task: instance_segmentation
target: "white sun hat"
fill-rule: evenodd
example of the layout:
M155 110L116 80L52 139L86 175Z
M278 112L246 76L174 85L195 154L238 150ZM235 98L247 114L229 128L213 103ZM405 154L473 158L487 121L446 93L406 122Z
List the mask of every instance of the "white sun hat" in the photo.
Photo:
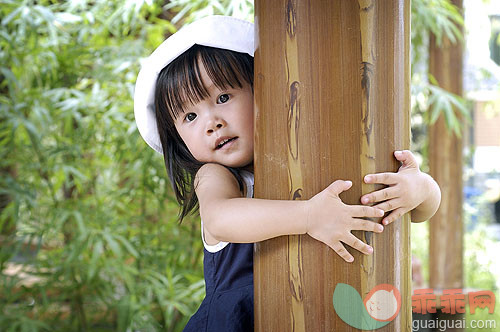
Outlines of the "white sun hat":
M147 58L143 62L136 82L134 96L134 110L135 118L139 132L148 145L156 151L162 154L162 146L160 141L156 122L154 101L155 89L157 78L162 69L195 44L219 48L254 55L254 27L253 23L232 17L224 16L210 16L201 19L181 29L167 39Z

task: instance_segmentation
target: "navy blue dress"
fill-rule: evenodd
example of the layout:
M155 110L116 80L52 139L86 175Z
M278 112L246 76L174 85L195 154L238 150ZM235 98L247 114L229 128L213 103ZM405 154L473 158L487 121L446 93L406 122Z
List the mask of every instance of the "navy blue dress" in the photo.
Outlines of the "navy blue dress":
M198 310L191 318L185 327L183 332L254 332L254 301L253 278L253 257L254 243L233 243L221 242L213 246L207 245L203 238L204 247L204 274L206 290L206 296ZM246 197L253 197L253 174L246 172L241 172L247 191ZM202 228L202 239L203 237L203 226Z

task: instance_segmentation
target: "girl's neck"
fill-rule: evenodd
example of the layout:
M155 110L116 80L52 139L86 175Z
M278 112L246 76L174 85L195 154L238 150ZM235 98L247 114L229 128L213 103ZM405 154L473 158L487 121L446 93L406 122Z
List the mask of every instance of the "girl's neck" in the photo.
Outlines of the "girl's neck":
M253 174L254 172L254 168L253 161L252 163L240 168L240 170L248 171L249 172Z

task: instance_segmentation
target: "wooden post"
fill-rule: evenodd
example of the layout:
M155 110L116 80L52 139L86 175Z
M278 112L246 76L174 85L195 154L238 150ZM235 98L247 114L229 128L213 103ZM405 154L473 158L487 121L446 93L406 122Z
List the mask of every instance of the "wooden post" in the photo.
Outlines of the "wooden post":
M256 0L255 106L256 110L255 197L274 199L308 199L338 179L353 180L353 187L340 196L347 204L359 204L360 195L375 190L375 186L362 184L363 175L374 172L397 171L399 164L393 156L393 150L409 148L410 66L410 0L358 1L285 0L279 1ZM404 217L385 228L383 234L353 232L374 247L374 255L365 256L349 248L355 259L354 263L346 263L330 248L306 235L281 237L257 244L254 264L255 292L255 331L353 331L357 330L342 321L334 310L332 299L336 285L344 283L354 287L363 299L374 286L384 283L396 286L402 295L401 311L394 321L376 331L409 331L411 327L411 300L409 216ZM346 308L358 305L354 301L345 303Z
M440 207L430 223L430 286L438 289L451 288L459 288L463 286L462 264L463 246L462 201L463 186L462 181L462 171L463 159L462 148L463 144L461 138L452 133L446 128L444 116L440 116L436 123L429 128L429 156L430 172L442 189L442 199ZM431 35L429 71L435 77L442 88L458 95L462 95L462 43L458 42L453 44L444 36L441 47L436 46L435 38ZM461 0L454 0L455 5L461 4Z
M438 293L445 289L463 289L463 237L462 204L463 186L462 179L463 157L462 151L463 147L462 138L457 136L446 128L444 116L441 115L435 124L429 127L429 159L430 173L440 186L442 193L442 198L440 207L429 223L430 231L429 255L430 271L430 287ZM448 38L443 37L442 45L438 47L434 36L430 37L429 72L435 77L442 88L458 95L462 95L463 44L459 41L453 45ZM453 4L462 9L462 0L452 0ZM461 318L455 315L453 319Z

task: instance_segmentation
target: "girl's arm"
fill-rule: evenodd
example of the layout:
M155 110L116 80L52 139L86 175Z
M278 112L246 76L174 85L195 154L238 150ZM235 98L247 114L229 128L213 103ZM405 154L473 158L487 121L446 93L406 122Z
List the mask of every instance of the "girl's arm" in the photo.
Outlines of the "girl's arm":
M380 209L364 206L352 206L344 204L337 195L351 187L350 181L336 181L320 193L307 201L275 200L270 200L241 197L238 184L233 175L223 166L216 164L206 164L201 167L196 176L195 187L200 206L200 215L204 224L204 231L213 238L219 241L242 243L257 242L283 235L300 234L307 233L316 239L328 245L347 261L353 261L353 257L343 246L342 242L366 254L371 254L373 249L353 235L350 231L357 230L380 232L384 229L382 225L362 219L364 217L379 217L384 214Z
M412 222L419 222L427 220L435 214L440 204L441 198L441 192L438 185L431 176L420 171L419 166L413 154L409 150L403 151L395 151L394 155L402 164L397 173L384 173L372 174L365 176L365 183L378 183L387 185L389 187L365 195L361 197L362 204L375 204L374 206L390 213L382 220L382 224L386 225L394 221L405 213L411 212L411 218Z

